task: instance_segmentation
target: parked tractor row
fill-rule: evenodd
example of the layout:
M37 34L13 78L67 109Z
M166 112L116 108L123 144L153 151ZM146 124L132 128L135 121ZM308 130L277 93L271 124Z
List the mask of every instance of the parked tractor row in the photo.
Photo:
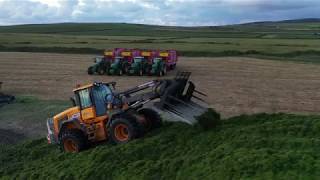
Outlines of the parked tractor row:
M125 74L130 75L137 75L141 76L146 75L155 75L162 76L166 74L168 70L174 70L178 59L176 50L147 50L131 49L119 48L115 48L112 50L106 50L103 57L96 57L94 61L96 63L88 68L88 75L97 74L104 75L102 74L115 75L121 75Z

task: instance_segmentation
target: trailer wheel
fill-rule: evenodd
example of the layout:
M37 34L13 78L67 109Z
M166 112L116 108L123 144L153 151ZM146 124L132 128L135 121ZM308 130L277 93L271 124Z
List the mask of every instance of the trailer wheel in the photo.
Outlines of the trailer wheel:
M145 122L143 122L146 133L147 132L160 127L162 126L162 121L161 117L158 112L157 112L153 110L148 108L145 108L140 110L139 109L138 114L139 114L143 116L143 119L141 119Z
M141 129L135 118L130 116L125 116L127 117L118 117L112 121L108 132L109 137L112 144L123 144L128 142L139 137L141 132Z
M79 152L85 149L86 149L88 142L87 144L87 139L84 135L82 131L77 129L64 129L60 137L60 143L61 149L65 152L69 152L74 153Z

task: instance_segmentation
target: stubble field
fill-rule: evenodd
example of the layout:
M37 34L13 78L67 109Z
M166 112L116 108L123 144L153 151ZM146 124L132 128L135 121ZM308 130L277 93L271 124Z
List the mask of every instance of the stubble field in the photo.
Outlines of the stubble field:
M207 101L211 106L219 111L224 117L228 117L243 114L250 114L262 112L282 112L311 114L320 112L320 66L312 64L308 64L289 62L285 62L238 57L205 58L189 57L181 57L176 70L169 73L165 78L172 78L177 71L192 71L191 79L197 85L197 89L208 94ZM93 63L92 55L61 54L39 53L14 53L2 52L0 55L0 81L4 82L3 89L5 92L16 95L32 95L44 99L67 100L72 94L72 89L78 84L84 84L96 81L117 81L117 90L123 90L159 77L110 76L88 75L86 71L88 66Z

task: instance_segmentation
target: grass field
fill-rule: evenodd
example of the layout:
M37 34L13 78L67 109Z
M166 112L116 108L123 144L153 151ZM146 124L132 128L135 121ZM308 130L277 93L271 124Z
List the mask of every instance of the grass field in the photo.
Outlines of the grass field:
M45 25L0 26L0 51L13 51L0 53L0 80L4 82L3 92L17 96L15 103L0 107L0 179L182 179L318 179L320 175L320 116L315 114L319 113L320 103L320 66L311 64L262 60L257 58L237 57L244 56L305 62L320 62L320 21L316 19L275 22L266 22L217 27L173 27L127 24L77 24L73 23ZM78 154L69 154L60 152L57 146L48 145L45 139L46 133L46 119L60 112L71 105L67 100L72 94L72 89L77 84L99 81L117 81L117 90L123 90L153 79L154 77L89 76L85 70L92 62L92 54L101 54L104 49L116 47L176 49L184 56L194 56L198 58L181 57L177 70L171 72L165 77L172 78L177 71L192 71L191 79L197 85L197 89L209 95L205 100L225 118L218 127L205 131L198 124L194 127L179 123L167 123L161 128L142 138L123 145L113 146L105 142ZM16 53L17 51L73 53L75 54L29 53ZM212 58L211 56L238 56ZM286 114L284 113L296 113L301 115ZM196 56L210 56L201 58Z
M184 56L249 56L306 61L307 62L317 62L320 56L320 22L316 20L310 21L302 20L300 21L268 22L216 27L174 27L128 24L79 24L73 23L42 25L30 25L8 26L0 27L0 51L21 51L44 52L83 53L101 54L104 49L117 47L138 48L176 49Z
M18 96L16 100L13 104L6 105L0 108L0 145L7 144L11 144L23 141L27 139L32 139L42 137L44 137L47 131L45 123L47 118L52 116L60 112L65 109L71 105L68 101L56 100L41 100L35 97L29 96Z
M172 78L176 75L177 71L187 71L192 72L191 79L195 84L198 90L207 94L206 101L221 113L223 117L229 117L242 114L253 114L262 112L273 113L278 112L312 114L320 112L320 66L312 64L289 62L285 62L243 57L206 57L202 58L198 57L180 57L176 70L170 71L164 78ZM87 69L92 63L92 55L40 53L34 53L0 52L0 75L3 86L3 91L8 94L19 95L32 95L41 99L52 100L68 100L73 94L72 90L78 84L87 84L93 82L117 82L117 91L123 91L133 87L158 78L154 76L127 76L87 75Z
M192 127L181 123L169 124L143 138L124 145L113 146L108 144L101 144L79 154L69 154L61 153L56 146L48 146L44 138L12 146L1 146L0 151L0 173L3 179L44 179L49 177L53 179L183 179L293 179L317 179L320 175L320 155L319 150L320 140L320 116L301 116L282 114L259 114L248 116L241 116L222 121L223 124L214 129L204 131L197 127Z
M0 179L137 179L260 179L318 179L320 170L320 116L308 116L284 114L266 114L244 115L225 119L216 127L205 131L199 125L191 126L179 123L167 123L161 128L152 132L142 139L135 140L127 144L114 146L107 143L100 144L78 154L72 154L62 153L57 146L46 144L44 119L60 111L68 106L68 102L51 100L40 100L33 97L18 97L17 102L0 108L1 120L1 128L12 122L20 126L15 126L16 133L0 130L0 140L3 141L3 135L11 137L16 142L0 142ZM26 141L31 138L22 136L31 132L38 135ZM20 143L13 145L10 144L20 142Z

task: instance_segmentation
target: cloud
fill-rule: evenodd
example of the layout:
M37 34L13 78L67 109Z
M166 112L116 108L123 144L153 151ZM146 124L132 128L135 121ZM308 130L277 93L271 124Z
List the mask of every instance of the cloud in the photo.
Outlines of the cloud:
M302 1L294 0L152 0L59 0L0 0L0 24L50 23L57 22L122 22L167 25L182 25L186 26L201 25L216 25L237 23L251 21L288 19L313 17L320 18L320 2L317 0L306 0Z

